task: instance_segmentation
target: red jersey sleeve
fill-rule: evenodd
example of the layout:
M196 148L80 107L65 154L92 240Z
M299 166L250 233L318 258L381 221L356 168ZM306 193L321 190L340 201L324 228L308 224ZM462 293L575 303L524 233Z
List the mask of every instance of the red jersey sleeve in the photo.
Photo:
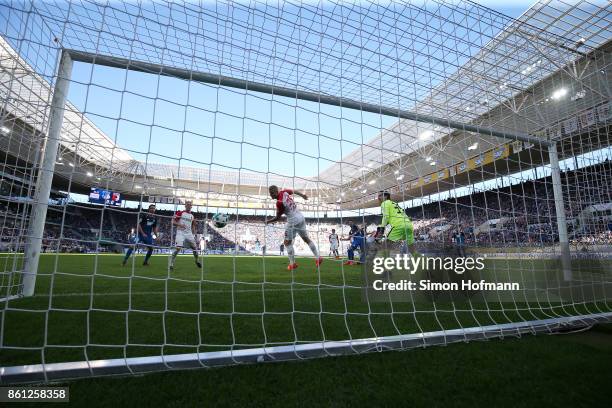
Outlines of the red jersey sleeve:
M179 220L181 218L183 211L179 210L180 211L176 211L174 218L175 220Z
M282 215L284 212L284 206L281 198L280 192L279 194L279 198L278 198L276 203L277 215Z
M277 206L280 202L280 206L281 204L282 206L285 193L289 194L289 195L293 194L293 190L289 189L283 189L278 193L277 200Z

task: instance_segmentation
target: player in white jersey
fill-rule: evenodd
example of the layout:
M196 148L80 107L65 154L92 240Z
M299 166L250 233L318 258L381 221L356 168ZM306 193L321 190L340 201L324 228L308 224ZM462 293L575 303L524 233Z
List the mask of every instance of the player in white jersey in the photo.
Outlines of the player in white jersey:
M329 236L330 250L332 254L332 255L336 257L336 259L339 259L340 257L338 250L339 244L339 237L336 233L334 228L333 230L332 228L331 233Z
M200 238L199 244L201 253L204 255L204 253L206 249L206 240L203 234Z
M176 227L175 250L172 254L170 265L170 270L174 270L175 258L183 247L187 247L192 249L195 260L195 264L200 269L202 266L198 259L198 254L194 231L195 227L195 217L191 212L192 204L191 200L185 203L185 210L176 212L172 220L172 225Z
M285 214L287 218L287 223L285 231L284 244L286 248L290 264L287 269L292 271L298 267L295 261L295 251L293 245L293 241L298 234L309 247L314 255L316 259L315 263L318 268L324 259L319 256L318 248L310 239L307 233L305 219L293 200L292 195L297 195L306 200L309 198L306 195L300 192L288 189L279 190L277 186L273 185L269 187L269 191L271 198L276 199L277 215L272 219L266 221L266 225L280 220L282 215Z

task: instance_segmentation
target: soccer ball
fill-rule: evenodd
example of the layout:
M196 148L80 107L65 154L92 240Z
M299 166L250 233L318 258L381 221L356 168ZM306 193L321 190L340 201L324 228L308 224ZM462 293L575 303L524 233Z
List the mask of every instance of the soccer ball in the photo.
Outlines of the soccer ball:
M222 228L226 226L229 221L229 216L226 214L222 214L218 213L213 216L212 219L214 226L218 228Z

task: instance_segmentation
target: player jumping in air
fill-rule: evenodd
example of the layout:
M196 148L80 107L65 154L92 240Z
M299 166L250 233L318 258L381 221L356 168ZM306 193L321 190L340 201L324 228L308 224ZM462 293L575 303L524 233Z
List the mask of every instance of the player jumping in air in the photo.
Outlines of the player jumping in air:
M154 238L154 234L158 234L158 227L157 218L155 215L156 206L154 204L150 204L146 213L142 213L137 228L138 232L137 235L132 238L132 234L130 234L130 240L133 240L133 244L141 244L146 246L147 250L143 264L143 266L149 266L148 262L153 252ZM134 246L130 246L127 251L121 265L125 266L134 249Z
M298 266L295 260L295 251L293 245L293 241L298 233L310 248L316 259L315 263L318 268L324 259L319 256L318 249L309 237L306 228L305 218L298 209L292 197L294 194L299 196L306 200L309 198L306 195L300 192L288 189L279 190L277 186L273 185L269 187L270 197L276 200L277 215L272 219L266 221L266 225L280 220L282 215L285 214L287 218L287 223L285 231L284 242L288 254L289 262L288 270L295 270Z
M175 243L176 248L172 254L169 268L173 271L176 257L181 249L186 246L192 249L195 260L195 264L200 269L202 266L198 259L198 254L194 231L195 227L195 218L191 212L192 204L191 200L185 203L185 210L176 212L172 220L172 224L177 228Z

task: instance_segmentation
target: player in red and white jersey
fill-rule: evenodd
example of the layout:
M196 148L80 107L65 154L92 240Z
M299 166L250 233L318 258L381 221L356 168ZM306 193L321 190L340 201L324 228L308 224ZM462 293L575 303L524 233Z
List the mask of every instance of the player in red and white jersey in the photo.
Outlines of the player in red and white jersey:
M198 259L198 254L194 231L195 227L195 217L191 212L192 204L191 200L185 203L185 210L176 212L172 220L172 225L176 227L175 250L172 254L170 265L170 269L173 270L176 257L182 248L186 246L192 249L195 260L195 264L200 269L202 266Z
M315 263L318 268L323 260L320 256L316 246L309 237L306 228L305 219L302 213L298 209L296 204L293 199L293 195L299 196L306 200L309 198L306 195L300 192L289 189L279 190L278 186L272 185L269 188L270 197L276 200L277 215L272 219L266 221L266 225L280 220L282 215L285 214L287 219L287 223L285 231L284 244L287 250L289 261L288 270L295 270L298 266L295 260L295 251L293 245L293 241L298 234L310 248L316 259Z

